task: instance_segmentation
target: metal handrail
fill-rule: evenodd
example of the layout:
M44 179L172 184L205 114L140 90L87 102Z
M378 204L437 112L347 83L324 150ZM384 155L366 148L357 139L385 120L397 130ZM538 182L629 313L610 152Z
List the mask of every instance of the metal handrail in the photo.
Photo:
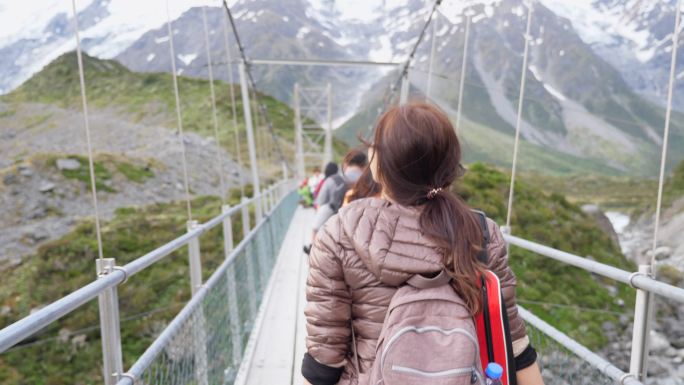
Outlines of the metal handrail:
M645 274L637 272L630 272L605 264L591 260L586 258L514 236L508 234L504 234L504 238L508 243L550 258L617 281L631 285L635 288L657 294L663 297L684 303L684 289L659 281Z
M547 323L518 304L518 312L523 319L531 325L548 336L591 365L601 372L624 385L644 385L635 378L630 376L611 363L604 359L576 341Z
M258 201L272 191L289 182L282 181L264 190L258 195L243 201L205 223L173 240L100 278L95 280L60 299L0 330L0 354L8 350L8 349L39 331L93 299L107 290L120 284L125 280L141 271L180 248L186 245L192 240L221 223L224 219L237 213L243 208ZM263 220L255 228L259 227Z
M265 215L265 219L258 223L241 241L231 252L230 254L221 264L202 287L197 291L183 308L164 329L162 332L136 361L131 367L127 373L135 378L139 378L152 361L161 353L165 345L192 315L194 311L202 302L211 289L215 287L221 277L234 262L240 253L244 251L247 246L269 219L272 212L276 210L279 205L283 203L282 199L275 208ZM134 385L134 379L128 376L120 379L116 385Z

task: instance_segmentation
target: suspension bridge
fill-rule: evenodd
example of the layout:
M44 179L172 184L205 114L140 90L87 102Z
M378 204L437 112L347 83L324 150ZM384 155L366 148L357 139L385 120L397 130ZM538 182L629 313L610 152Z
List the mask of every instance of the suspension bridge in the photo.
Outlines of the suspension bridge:
M171 59L176 110L187 212L187 232L123 266L103 253L86 89L75 1L72 1L91 189L98 248L97 279L22 319L0 330L0 353L4 352L85 305L97 300L103 357L91 357L93 365L102 364L102 382L107 385L165 384L302 384L299 366L304 353L304 289L308 262L300 250L309 240L313 212L299 206L294 183L305 176L306 168L332 160L332 102L330 85L315 88L296 85L294 90L295 126L295 156L293 168L279 146L280 139L276 134L263 105L256 100L256 83L250 69L262 65L387 67L396 69L400 76L385 95L385 104L404 103L410 99L409 76L416 51L440 6L440 0L435 3L408 58L401 62L254 59L247 56L228 5L224 0L225 17L224 34L235 132L237 136L237 118L232 66L237 64L247 138L248 158L253 194L232 207L223 200L222 211L206 222L200 223L192 217L188 171L183 138L183 121L175 60L173 24L169 16L167 24L169 52ZM684 289L655 280L652 263L639 266L638 271L627 271L515 236L511 230L511 215L515 202L515 181L525 88L532 8L528 5L524 46L506 223L502 228L509 244L636 289L633 329L629 368L620 368L521 307L520 312L527 323L532 343L539 350L540 360L548 384L643 384L646 380L650 332L656 296L684 303ZM121 323L118 289L137 274L164 260L173 252L187 248L192 297L131 366L123 367ZM262 188L254 134L253 111L265 121L282 165L282 176L278 182ZM680 23L679 1L676 15L659 180L653 250L657 246L670 118ZM225 260L203 281L202 244L219 228ZM220 144L211 53L206 43L206 51L215 140ZM459 84L460 89L456 121L459 126L466 70L470 15L466 13L464 55ZM430 98L432 64L435 48L433 37L426 99ZM230 56L229 34L233 35L239 54L237 60ZM242 239L235 243L233 224L239 217ZM206 11L203 7L203 35L206 42L209 38ZM223 175L219 172L221 199L227 190ZM215 167L221 171L224 160L217 150ZM311 111L320 112L316 122L306 118ZM236 140L236 153L242 168L240 141Z

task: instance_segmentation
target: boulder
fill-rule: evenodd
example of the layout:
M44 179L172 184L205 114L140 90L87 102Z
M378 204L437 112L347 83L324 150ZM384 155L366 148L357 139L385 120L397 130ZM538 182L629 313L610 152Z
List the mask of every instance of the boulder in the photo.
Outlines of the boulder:
M57 186L53 183L49 181L44 181L40 183L39 190L41 193L45 193L53 191L56 187Z
M669 247L665 246L661 246L656 248L654 252L656 260L663 260L669 258L672 254L672 249Z
M76 159L68 158L64 158L62 159L57 159L56 164L56 165L59 170L76 170L80 169L81 165L79 161Z
M670 347L670 343L665 335L656 331L651 330L650 335L650 343L649 341L650 350L654 352L663 352Z
M26 165L21 165L18 167L19 173L20 175L26 177L31 177L34 173L33 169L30 166Z
M7 173L3 178L3 184L7 186L10 185L17 183L18 181L17 175L13 173Z

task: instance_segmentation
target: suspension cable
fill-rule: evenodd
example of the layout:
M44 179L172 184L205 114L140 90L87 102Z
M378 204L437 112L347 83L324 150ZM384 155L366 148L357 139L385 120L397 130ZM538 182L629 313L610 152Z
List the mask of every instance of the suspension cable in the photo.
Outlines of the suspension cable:
M246 56L244 48L240 39L232 13L227 3L227 0L223 0L223 6L227 15L234 34L241 58L244 64L247 77L251 87L258 94L255 80L251 72L251 66ZM273 140L280 159L284 162L287 168L292 171L291 167L280 146L279 138L275 133L272 122L268 116L265 106L261 103L257 101L258 110L266 124L269 132Z
M672 50L669 79L666 112L662 146L657 199L653 240L651 254L651 274L656 274L653 270L656 258L655 253L657 246L661 212L662 200L667 153L671 114L673 92L675 77L676 61L680 29L680 10L681 0L678 0L676 4L675 25L672 39L673 43Z
M175 100L178 132L182 155L182 164L185 194L188 221L192 220L189 185L188 177L187 158L185 146L180 98L177 75L176 63L172 25L169 8L169 0L166 0L167 26L167 30L169 41L169 51L171 60L173 84Z
M420 44L424 38L427 30L430 25L437 10L442 1L443 0L436 0L431 10L427 20L423 26L417 40L412 49L403 66L399 76L395 82L391 86L390 90L389 97L385 98L385 106L393 99L397 89L399 85L403 78L408 76L408 71L411 63L415 55Z
M518 152L520 131L522 120L525 84L527 68L529 45L531 38L530 34L531 22L531 16L533 8L531 4L527 4L528 8L526 31L524 37L525 41L524 46L523 61L521 78L519 95L515 137L514 144L510 186L508 200L506 222L506 229L510 231L511 218L513 201Z
M436 18L432 26L430 55L429 60L429 65L428 69L427 82L425 94L425 99L426 103L429 100L431 91L432 81L432 74L433 70L437 36L437 20Z
M464 14L466 21L464 36L463 58L461 70L459 84L459 88L457 108L457 115L455 128L457 133L460 131L460 125L462 113L462 107L464 96L464 89L466 73L468 53L469 33L471 22L471 16L469 10L465 10Z
M214 83L212 59L210 47L209 32L208 28L206 6L202 6L202 17L204 33L205 46L206 56L208 64L208 71L210 94L215 141L216 141L216 155L217 167L219 175L220 191L220 196L222 204L225 205L226 186L223 173L223 167L222 150L220 142L216 104L216 99Z
M78 20L78 15L75 0L72 0L72 7L74 18L74 31L76 42L76 48L81 94L84 122L88 159L88 163L93 206L95 221L95 226L98 250L98 255L99 259L103 259L103 250L101 230L99 215L99 208L97 196L96 178L95 173L91 140L88 108L84 70Z
M239 169L240 181L239 180L241 199L245 197L245 188L241 177L243 168L241 152L240 138L237 117L237 110L234 86L234 79L232 69L232 58L228 35L228 19L225 15L223 26L223 35L226 54L226 62L228 73L228 80L229 84L233 126L234 130L236 158Z

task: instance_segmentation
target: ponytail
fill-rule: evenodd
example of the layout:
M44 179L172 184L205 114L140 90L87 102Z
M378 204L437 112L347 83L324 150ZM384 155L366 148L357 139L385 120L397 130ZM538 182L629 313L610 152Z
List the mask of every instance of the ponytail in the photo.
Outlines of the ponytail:
M476 257L481 249L482 232L478 221L474 214L461 198L447 190L443 190L426 200L420 216L420 226L426 236L436 242L437 246L445 250L445 269L452 279L452 285L462 298L473 316L481 311L483 303L477 277L484 271Z

